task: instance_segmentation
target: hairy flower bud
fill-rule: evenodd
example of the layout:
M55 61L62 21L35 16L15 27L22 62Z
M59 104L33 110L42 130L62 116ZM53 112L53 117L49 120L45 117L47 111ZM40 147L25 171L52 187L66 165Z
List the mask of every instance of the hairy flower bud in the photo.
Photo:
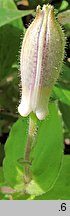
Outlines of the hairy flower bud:
M44 5L42 10L41 11L40 6L37 7L37 11L36 16L34 20L31 24L26 32L22 45L21 52L20 61L21 81L22 87L22 91L21 102L18 108L18 110L21 116L26 116L31 112L33 111L40 120L44 119L45 117L48 113L48 103L49 99L53 86L55 83L59 75L59 73L61 69L62 63L64 56L64 48L65 42L64 35L61 28L59 24L56 20L55 18L53 6L49 5Z

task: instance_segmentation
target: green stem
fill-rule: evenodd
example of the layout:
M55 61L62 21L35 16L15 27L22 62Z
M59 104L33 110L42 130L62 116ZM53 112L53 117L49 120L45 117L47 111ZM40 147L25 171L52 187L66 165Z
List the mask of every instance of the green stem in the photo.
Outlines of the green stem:
M30 155L32 147L32 144L35 138L35 136L37 128L37 120L36 116L32 113L29 118L29 124L28 135L27 142L25 148L24 160L25 164L25 174L24 179L26 184L30 182L31 178L31 174L30 167L31 164L30 159Z
M30 155L32 143L32 140L30 136L28 134L28 137L25 150L25 154L24 158L25 166L24 165L25 170L25 174L24 178L25 182L26 183L30 182L30 178L31 180L30 175L31 177L30 172Z

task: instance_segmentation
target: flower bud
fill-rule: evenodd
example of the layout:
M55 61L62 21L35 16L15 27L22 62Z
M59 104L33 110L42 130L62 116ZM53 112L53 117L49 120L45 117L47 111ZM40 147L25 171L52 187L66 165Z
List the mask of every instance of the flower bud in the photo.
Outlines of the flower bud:
M49 5L44 5L41 11L40 6L37 7L36 17L27 30L22 43L21 53L20 60L21 81L22 87L22 91L21 102L18 108L18 110L21 116L26 116L31 112L33 111L40 120L44 119L45 117L48 113L48 103L49 99L53 86L55 83L59 75L59 73L61 69L64 56L64 49L65 41L63 32L59 24L56 20L55 18L53 6Z

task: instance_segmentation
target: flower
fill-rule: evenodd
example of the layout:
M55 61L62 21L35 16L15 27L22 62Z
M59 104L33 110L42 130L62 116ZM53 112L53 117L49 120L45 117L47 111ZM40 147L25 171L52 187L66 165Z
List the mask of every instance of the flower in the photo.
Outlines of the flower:
M64 34L61 28L61 27L55 18L53 6L49 5L44 5L41 11L40 6L37 7L36 16L34 20L31 24L27 30L23 40L22 45L20 59L21 82L22 88L22 93L20 105L19 104L18 110L21 116L26 116L31 112L37 113L36 114L37 118L41 120L45 118L46 115L48 115L48 104L51 92L54 85L58 77L61 70L63 60L64 56L64 49L65 41Z

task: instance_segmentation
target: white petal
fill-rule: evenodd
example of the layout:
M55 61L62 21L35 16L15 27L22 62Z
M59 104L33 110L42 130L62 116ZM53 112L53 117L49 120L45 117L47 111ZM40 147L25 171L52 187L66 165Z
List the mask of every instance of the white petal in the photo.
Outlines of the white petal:
M48 88L44 87L42 88L40 88L38 92L37 102L36 111L35 110L36 116L37 116L39 120L43 120L48 114L49 110L48 112L48 105L49 97L51 92L51 88L53 87Z
M25 36L23 40L21 52L20 61L20 65L21 77L22 87L23 89L24 85L26 86L33 91L33 88L35 83L36 73L37 63L38 47L38 42L39 34L40 30L43 17L42 16L41 12L39 12L36 17L34 21L31 24L26 32Z
M44 112L46 111L41 110L40 111L36 111L36 115L39 120L44 120L47 115L48 115L48 111Z
M31 111L30 100L30 91L28 94L28 90L26 93L22 95L21 102L19 106L18 107L18 112L19 112L21 116L25 116L29 115L29 114L32 110Z

